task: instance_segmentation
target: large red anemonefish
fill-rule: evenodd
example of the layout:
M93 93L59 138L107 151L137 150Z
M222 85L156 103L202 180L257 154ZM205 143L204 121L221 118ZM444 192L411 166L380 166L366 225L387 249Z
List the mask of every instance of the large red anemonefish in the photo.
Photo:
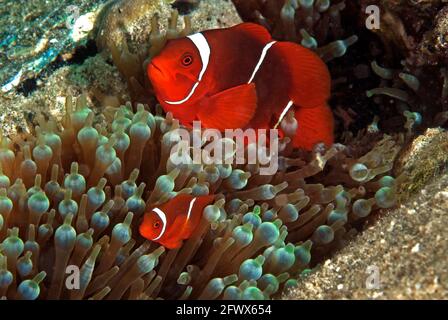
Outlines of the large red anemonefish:
M189 238L200 222L204 208L214 200L215 195L199 196L194 196L186 194L179 194L160 206L149 209L145 214L142 222L139 227L140 234L147 239L159 243L169 249L179 248L182 244L182 241Z
M147 69L148 75L153 85L157 98L166 112L171 112L183 125L191 126L193 121L200 120L203 127L222 130L240 128L269 129L277 127L290 109L294 107L298 128L293 140L294 146L310 150L317 142L324 142L327 146L333 144L333 115L327 104L330 94L330 76L326 65L314 52L295 43L274 41L267 30L261 26L251 23L243 23L230 28L205 31L191 35L185 38L170 40L160 54L153 58Z

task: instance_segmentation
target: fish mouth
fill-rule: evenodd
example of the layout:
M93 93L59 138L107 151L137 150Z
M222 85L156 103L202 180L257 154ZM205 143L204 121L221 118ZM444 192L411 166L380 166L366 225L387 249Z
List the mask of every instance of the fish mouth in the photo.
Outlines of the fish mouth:
M152 69L159 73L162 76L164 76L164 72L163 71L158 65L153 62L151 62L151 65L150 63Z
M149 70L150 72L150 79L151 77L154 81L156 79L160 81L168 81L169 79L169 78L166 72L164 72L162 68L157 65L156 63L152 62L151 61Z
M159 71L159 72L163 73L162 69L157 66L154 62L151 62L151 66Z
M143 224L142 223L139 227L139 229L140 235L147 239L152 240L152 235L150 231L150 228L146 226Z

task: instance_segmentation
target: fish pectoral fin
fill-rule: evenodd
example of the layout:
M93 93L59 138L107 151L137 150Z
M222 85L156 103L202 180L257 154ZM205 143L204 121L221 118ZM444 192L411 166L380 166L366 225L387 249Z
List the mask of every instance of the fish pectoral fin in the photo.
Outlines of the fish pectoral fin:
M183 239L188 239L193 233L197 227L200 223L204 209L208 204L212 203L215 197L214 195L208 195L206 196L201 196L195 199L198 200L194 204L192 208L191 214L189 220L185 219L185 222L180 229L179 233L182 234Z
M203 103L203 107L197 116L205 128L214 128L220 130L242 128L246 126L252 118L255 112L257 105L257 96L255 84L251 83L234 87L221 92L207 99Z
M175 219L170 229L170 231L167 235L167 238L172 239L181 240L186 238L189 236L188 232L190 223L187 219L187 215L185 214L179 214Z
M182 241L187 238L185 238L185 233L186 215L181 214L177 216L174 221L169 227L163 238L158 242L162 245L169 249L174 249L179 247L182 245Z

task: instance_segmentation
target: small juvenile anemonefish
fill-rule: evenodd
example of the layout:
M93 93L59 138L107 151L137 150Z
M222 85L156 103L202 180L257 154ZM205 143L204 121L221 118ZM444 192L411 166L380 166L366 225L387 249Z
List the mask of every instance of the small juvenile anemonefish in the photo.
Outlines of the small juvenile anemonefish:
M333 142L333 115L327 104L330 94L330 77L328 69L325 64L314 52L295 43L274 41L269 33L264 27L251 23L243 23L230 28L204 31L184 38L169 40L160 54L153 58L147 69L148 76L153 85L156 96L166 112L171 112L184 126L191 126L193 121L200 120L203 127L222 130L241 128L268 129L277 128L289 110L294 106L298 128L293 140L294 146L310 150L315 143L322 142L330 146Z
M140 234L147 239L159 243L169 249L177 248L181 246L183 240L189 238L199 223L201 219L204 208L214 200L214 195L202 196L194 196L186 194L179 194L160 206L151 209L144 214L144 217L139 229Z

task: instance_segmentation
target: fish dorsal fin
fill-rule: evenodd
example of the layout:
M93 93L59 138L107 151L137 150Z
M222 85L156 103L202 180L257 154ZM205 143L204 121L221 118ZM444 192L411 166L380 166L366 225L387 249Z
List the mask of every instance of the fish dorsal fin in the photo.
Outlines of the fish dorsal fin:
M201 111L198 115L198 117L203 127L208 128L213 128L222 131L226 129L233 129L242 128L246 126L252 118L255 112L257 105L257 95L254 83L237 86L226 90L225 90L205 100Z
M249 33L253 36L257 38L264 43L271 42L272 38L268 30L262 26L254 23L242 23L232 27L232 28L236 30L240 30Z

